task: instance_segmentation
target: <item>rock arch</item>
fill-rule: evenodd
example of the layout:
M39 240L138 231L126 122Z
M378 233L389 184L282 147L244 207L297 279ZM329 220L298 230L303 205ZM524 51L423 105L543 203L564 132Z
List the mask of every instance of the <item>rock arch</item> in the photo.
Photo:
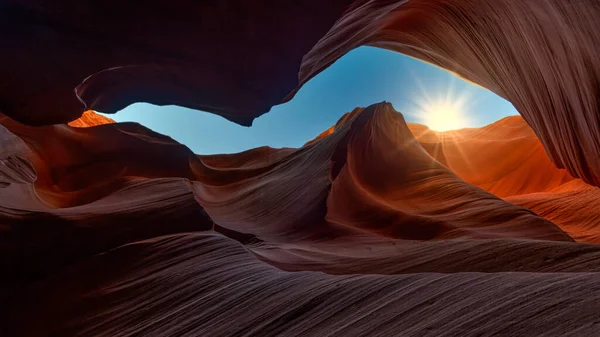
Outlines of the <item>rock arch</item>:
M305 1L285 2L273 0L252 1L158 1L146 6L142 15L137 5L115 1L65 1L61 9L43 0L26 2L9 1L1 5L0 30L9 34L3 42L11 53L3 53L0 74L5 80L0 92L0 111L21 122L39 125L66 122L76 118L87 108L113 113L132 103L143 101L156 104L175 104L216 113L245 126L279 102L291 99L299 87L350 50L361 45L370 45L394 50L440 66L486 88L511 101L535 131L555 164L591 184L600 186L600 19L600 0L361 0ZM41 46L45 52L33 60L31 54Z

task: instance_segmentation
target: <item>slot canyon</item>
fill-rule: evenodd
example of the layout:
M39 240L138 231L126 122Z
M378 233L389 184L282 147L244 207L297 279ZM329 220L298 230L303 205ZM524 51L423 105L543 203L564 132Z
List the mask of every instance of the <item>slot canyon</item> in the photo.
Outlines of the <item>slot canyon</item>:
M110 0L10 0L0 3L0 78L0 283L0 336L600 336L600 0L206 0L156 0L144 4ZM486 125L441 131L409 120L387 100L332 113L341 118L299 147L258 147L235 153L199 154L170 137L133 122L115 122L120 111L137 102L185 107L188 114L214 114L245 127L277 105L291 103L298 91L340 58L362 46L386 49L429 63L492 92L511 103L520 115L503 117Z

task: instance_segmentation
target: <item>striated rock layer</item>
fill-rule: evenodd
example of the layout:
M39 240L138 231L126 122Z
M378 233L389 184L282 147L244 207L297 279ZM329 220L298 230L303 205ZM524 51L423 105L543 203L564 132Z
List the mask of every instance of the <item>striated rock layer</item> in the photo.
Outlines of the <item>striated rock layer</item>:
M303 57L340 17L351 0L300 0L291 2L274 0L232 1L154 0L143 5L115 0L64 0L57 4L51 1L39 0L18 1L8 0L0 2L0 34L4 51L0 56L0 111L18 121L34 125L65 123L78 118L85 109L114 113L135 102L146 102L162 105L174 104L212 112L244 125L250 125L253 119L267 111L298 85L298 70Z
M363 0L153 1L143 5L111 0L8 1L0 3L0 32L5 52L0 53L0 222L0 335L39 336L62 335L359 336L599 335L600 262L598 208L600 177L600 62L600 0ZM436 64L511 101L525 120L513 116L483 128L434 133L420 125L409 125L385 102L345 114L338 123L299 149L256 148L238 154L203 156L136 123L115 123L86 109L114 113L132 103L174 104L209 111L244 125L282 101L289 100L301 86L347 52L362 45L387 48Z
M390 275L331 275L315 272L284 272L258 261L252 254L237 243L218 234L190 233L162 237L123 246L75 265L28 289L13 308L10 317L19 330L7 330L22 335L44 335L50 332L63 335L100 335L120 336L136 334L146 335L233 336L387 336L392 335L421 336L530 335L573 336L594 335L598 332L597 321L599 286L597 273L566 272L562 273L433 273ZM89 275L85 282L78 281L82 275ZM36 324L29 323L36 317Z
M451 167L466 167L451 150L460 147L474 152L483 143L513 135L513 147L527 153L540 147L530 141L524 121L512 117L481 129L435 134L418 125L410 125L386 102L346 113L334 127L299 149L256 148L237 154L201 156L168 138L134 123L111 123L90 113L73 127L66 125L29 127L3 116L0 138L5 151L0 194L0 241L4 312L0 313L0 330L9 335L37 336L48 335L265 335L403 335L464 336L485 334L552 335L595 335L600 289L600 246L580 242L595 242L600 230L592 221L575 227L580 218L594 219L594 208L572 209L579 217L563 217L570 213L530 203L537 195L509 181L531 169L551 178L549 184L533 184L543 206L559 203L566 209L576 206L574 191L594 194L599 189L563 176L565 171L533 161L512 174L511 165L503 165L508 180L483 188L512 191L508 202L468 182L471 172L453 173ZM541 210L545 219L514 203ZM497 155L477 158L484 167ZM476 176L483 181L501 173L492 170L489 176ZM447 159L443 164L428 153ZM502 145L490 150L506 151Z
M76 127L89 127L93 126L106 124L115 123L115 121L109 118L102 115L98 114L91 110L87 110L79 118L68 123L69 126Z
M561 186L551 191L509 197L506 200L512 203L525 207L534 211L542 217L551 221L559 226L577 241L582 242L600 243L600 234L597 229L600 228L600 215L598 211L600 208L600 189L590 186L584 184L579 181L575 181Z
M600 129L599 116L600 64L596 62L600 49L600 0L556 0L533 1L525 0L422 0L400 1L367 0L354 2L356 6L347 10L331 29L304 58L300 74L300 83L303 84L350 50L361 45L369 45L397 51L437 65L490 90L510 101L537 134L553 162L560 168L565 168L573 175L593 185L600 185Z
M600 0L367 0L295 1L291 3L273 0L245 1L155 1L144 6L144 15L139 15L139 5L113 1L63 1L60 6L43 0L13 1L0 3L0 28L4 49L12 51L1 55L0 76L5 80L0 88L0 111L18 121L38 125L72 121L86 108L113 113L132 103L142 101L163 105L175 104L213 112L245 125L280 102L291 98L298 88L353 48L368 45L394 50L440 66L486 88L511 101L532 128L556 165L592 185L600 185L600 127L598 111L600 92L600 64L596 61L600 50ZM43 57L35 57L44 45Z
M441 161L465 181L482 188L510 202L527 208L556 224L578 241L585 242L600 243L598 234L599 218L597 209L600 196L600 189L586 184L582 180L573 178L563 169L556 168L550 161L538 139L520 116L510 116L482 128L464 129L439 133L429 130L425 125L409 124L409 128L422 145L427 145L436 151L428 151L432 156Z

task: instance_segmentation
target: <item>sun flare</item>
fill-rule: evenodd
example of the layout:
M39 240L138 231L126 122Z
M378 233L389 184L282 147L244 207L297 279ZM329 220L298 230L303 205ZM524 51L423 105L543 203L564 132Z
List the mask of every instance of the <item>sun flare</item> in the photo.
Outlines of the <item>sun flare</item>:
M412 73L409 73L415 83L414 92L409 103L409 108L405 110L409 119L421 124L426 125L430 130L441 132L465 128L473 126L473 121L471 115L474 106L479 98L475 96L472 86L464 84L461 79L456 76L451 76L446 80L436 81L432 81L426 77L421 78Z
M428 126L431 130L438 131L445 131L458 129L467 127L468 122L462 111L462 106L456 102L431 102L425 106L422 112L422 117L424 124Z

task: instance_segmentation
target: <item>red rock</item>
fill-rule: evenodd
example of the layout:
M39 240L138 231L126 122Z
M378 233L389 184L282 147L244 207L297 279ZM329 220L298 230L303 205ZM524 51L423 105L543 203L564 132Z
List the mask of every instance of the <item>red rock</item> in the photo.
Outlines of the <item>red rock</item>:
M5 331L10 335L102 335L119 336L131 334L214 336L250 335L273 336L386 336L397 334L416 336L428 333L438 336L461 336L477 334L501 335L508 331L518 335L554 334L561 335L572 333L593 336L596 331L593 323L600 308L597 271L598 251L596 246L588 245L586 255L548 256L547 265L567 260L567 268L558 273L545 272L527 273L430 273L387 275L332 275L320 272L285 272L261 262L249 251L234 241L215 233L186 233L145 240L123 246L74 264L47 279L15 292L6 315L12 324ZM438 249L436 256L442 258L452 255ZM467 259L476 256L462 255Z
M189 164L199 161L190 150L167 137L153 132L135 123L108 124L85 128L77 128L61 125L38 127L25 126L2 116L0 120L0 140L4 150L0 170L0 255L0 267L3 271L2 285L13 286L45 277L74 262L136 240L172 233L212 228L212 222L195 200L188 178L194 177ZM102 120L92 114L91 121Z
M556 166L592 185L600 185L600 155L599 98L600 65L596 60L600 50L600 4L595 0L574 1L550 0L541 2L522 0L451 0L445 1L427 0L403 2L369 0L359 1L340 18L331 29L305 57L300 72L300 86L350 50L362 45L366 45L390 49L437 65L490 90L510 101L536 133Z
M0 31L7 32L2 44L11 53L2 53L0 76L6 80L0 90L0 111L21 122L38 125L72 121L86 108L113 113L132 103L143 101L161 105L175 104L212 112L246 126L274 105L291 98L299 87L353 48L368 45L394 50L440 66L486 88L511 101L539 137L550 157L557 166L593 185L600 185L600 131L598 120L600 66L596 60L600 50L600 6L597 0L587 0L566 3L562 0L533 1L519 0L424 0L407 2L375 0L296 1L292 3L264 0L250 4L236 1L157 1L144 5L144 15L139 15L139 5L113 1L66 1L60 5L41 0L9 1L0 6ZM45 46L42 57L36 57L41 45Z
M451 336L478 335L597 335L600 259L598 242L598 187L600 183L600 132L598 120L600 27L598 0L568 1L485 0L335 1L163 1L134 4L121 1L10 1L0 4L0 30L3 34L0 70L0 130L0 304L0 332L7 335L212 335L360 336L419 335ZM508 118L483 128L437 134L417 125L408 126L389 104L381 103L345 114L336 125L298 149L256 148L238 154L201 156L171 139L133 123L116 123L89 112L67 126L86 109L114 112L136 101L180 105L209 111L245 125L275 104L291 98L298 88L351 49L361 45L384 47L439 65L510 100L533 130L518 118Z
M205 1L179 0L171 1L159 0L141 4L112 0L69 0L58 3L41 0L19 1L10 0L0 3L0 32L4 51L0 56L0 111L18 121L33 125L43 125L69 122L79 117L85 109L114 113L135 102L147 102L159 105L174 104L216 113L240 124L249 125L254 118L266 112L297 86L299 67L303 57L336 21L352 0L332 0L325 3L317 0L281 1L274 0L242 1L209 0Z
M481 128L465 129L441 133L429 131L426 127L418 124L409 124L409 128L420 142L438 142L448 166L456 174L467 182L484 189L512 203L528 208L540 216L553 222L579 242L600 243L600 223L597 210L600 209L600 189L586 184L581 180L572 178L564 169L557 169L550 160L532 130L520 116L511 116Z
M115 121L109 118L102 115L98 114L91 110L88 110L83 113L81 117L75 120L68 123L69 126L76 127L89 127L99 125L115 123Z
M551 221L560 227L572 237L579 242L600 243L600 217L598 213L600 205L600 189L592 186L579 186L570 190L562 191L568 187L564 185L555 190L547 192L534 193L509 197L505 199L510 202L530 209L538 214L542 217ZM578 180L571 183L582 183Z
M410 123L409 127L421 144L433 141L439 149L440 154L431 156L436 158L443 155L443 163L462 179L471 184L477 186L503 198L509 196L529 193L550 191L574 179L566 170L557 168L551 161L534 132L520 116L510 116L480 128L472 128L443 132L424 131L424 126Z
M0 197L0 245L5 288L0 297L10 311L0 313L0 328L10 335L57 335L192 334L230 335L244 333L299 335L328 333L384 335L401 330L415 335L427 330L450 336L468 331L498 333L507 329L525 334L544 331L592 333L590 322L595 319L600 247L576 242L554 224L462 180L436 159L417 141L401 117L387 104L379 104L344 115L334 127L300 149L257 148L237 154L201 156L168 138L134 123L113 123L81 128L64 125L29 127L3 117L0 138L14 160L4 167ZM417 137L439 151L455 145L451 140L439 142L425 131ZM579 180L572 180L548 192L580 190ZM482 132L490 137L505 135L504 127L486 127ZM370 313L387 319L362 322L359 318ZM571 318L568 322L546 319L555 315ZM357 311L347 309L357 300ZM593 225L588 235L599 233ZM88 121L99 121L91 112Z

